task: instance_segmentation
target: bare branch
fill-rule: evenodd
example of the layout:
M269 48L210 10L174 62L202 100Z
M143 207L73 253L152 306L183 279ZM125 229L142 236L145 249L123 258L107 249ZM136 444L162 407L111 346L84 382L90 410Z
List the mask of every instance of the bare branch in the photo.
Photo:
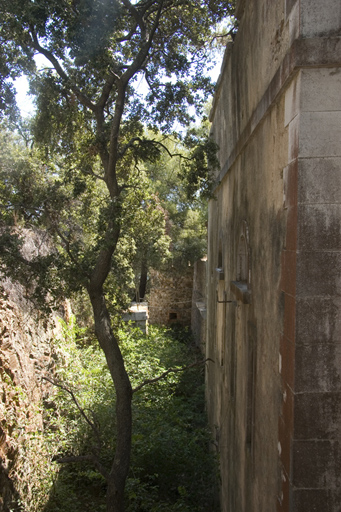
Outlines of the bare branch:
M171 158L176 157L180 157L181 159L189 161L193 159L180 153L172 153L162 142L155 140L153 140L153 143L162 147L167 153Z
M94 422L89 419L84 410L80 405L77 399L72 390L67 387L66 386L55 381L49 377L43 375L42 379L47 381L51 383L53 385L60 388L61 389L68 393L71 397L76 406L80 413L92 430L95 435L97 439L98 445L98 449L100 449L101 445L101 440L99 431Z
M144 72L145 79L148 85L150 90L152 91L153 89L153 85L150 79L149 74L147 71L147 69L143 68L142 68Z
M192 158L186 156L180 153L173 153L161 142L154 139L142 139L139 137L134 137L123 147L119 154L119 157L122 158L128 150L134 146L136 142L140 143L141 145L144 144L151 144L155 146L159 146L163 148L171 158L176 157L178 157L188 161L192 160Z
M152 379L148 379L144 381L139 385L135 388L133 388L132 393L134 393L138 391L147 385L150 384L157 382L165 378L171 373L177 373L182 372L194 367L200 366L204 364L209 361L214 362L212 359L208 358L207 359L193 363L187 366L179 368L171 368L164 372L159 376Z
M101 475L108 481L109 473L102 464L99 459L101 448L101 442L100 433L94 422L89 419L84 410L80 405L77 399L72 390L65 386L66 385L61 384L46 376L44 376L41 378L49 382L53 385L67 392L71 397L77 408L85 420L91 428L97 439L97 446L92 449L93 453L85 455L63 457L56 459L56 462L60 464L65 463L72 463L88 461L93 463Z
M215 41L219 39L225 39L230 38L230 40L234 41L236 35L233 28L231 30L225 33L221 34L215 34L212 38L209 43L210 46L212 46L214 42Z

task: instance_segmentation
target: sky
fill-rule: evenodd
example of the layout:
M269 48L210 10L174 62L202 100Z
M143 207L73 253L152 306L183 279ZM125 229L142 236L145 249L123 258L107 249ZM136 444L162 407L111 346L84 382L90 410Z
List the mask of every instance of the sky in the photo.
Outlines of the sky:
M14 81L14 85L17 91L16 98L17 104L20 110L23 117L29 116L33 114L35 109L34 105L33 96L28 94L29 88L28 82L26 77L23 75ZM51 67L50 62L42 55L35 55L34 59L39 70L44 67Z
M28 90L29 88L27 78L22 76L16 79L14 84L17 92L16 96L16 100L19 108L23 117L27 117L34 112L34 105L32 96L28 95Z
M28 94L29 88L28 82L25 76L22 76L15 80L14 84L17 92L16 96L17 104L20 110L23 117L27 117L33 114L35 109L34 105L33 96ZM223 57L222 55L220 59L216 57L217 63L214 67L210 72L210 75L213 81L217 80L219 75ZM36 63L38 68L45 67L48 62L48 67L51 67L51 65L43 56L39 55L35 57Z

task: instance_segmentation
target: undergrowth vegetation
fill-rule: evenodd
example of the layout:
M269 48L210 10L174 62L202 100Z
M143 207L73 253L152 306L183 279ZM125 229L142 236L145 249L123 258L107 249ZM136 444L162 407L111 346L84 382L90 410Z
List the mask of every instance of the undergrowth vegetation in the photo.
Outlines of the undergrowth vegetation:
M49 496L46 505L41 508L41 499L36 499L36 506L31 502L31 510L50 512L82 512L105 511L106 480L100 469L109 470L115 446L114 430L115 414L115 391L102 353L97 347L73 321L68 325L64 324L61 339L55 341L56 372L50 400L44 404L45 424L44 434L45 452L50 461L40 484L46 500L46 491L49 487ZM133 443L131 467L126 486L126 512L214 512L218 510L216 498L216 462L209 447L210 441L204 409L204 366L198 366L185 371L169 373L166 378L144 386L133 395ZM141 331L132 329L120 329L119 336L122 352L134 389L146 380L155 378L170 368L181 368L203 358L190 343L189 332L149 326L149 335L142 335ZM84 461L70 462L74 457ZM58 463L61 459L70 461L62 464Z

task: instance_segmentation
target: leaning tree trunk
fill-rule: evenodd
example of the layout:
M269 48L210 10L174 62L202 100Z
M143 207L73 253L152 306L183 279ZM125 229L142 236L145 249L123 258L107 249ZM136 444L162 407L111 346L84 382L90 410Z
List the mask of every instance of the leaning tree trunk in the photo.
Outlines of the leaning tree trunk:
M94 313L95 327L95 332L101 347L105 354L107 362L114 384L116 392L116 423L117 423L115 455L108 479L107 496L107 512L124 512L124 492L125 484L129 469L131 449L132 419L131 403L132 399L132 389L128 374L125 369L123 358L119 347L117 337L112 333L110 318L105 302L104 294L102 289L99 290L93 289L89 286L89 293Z

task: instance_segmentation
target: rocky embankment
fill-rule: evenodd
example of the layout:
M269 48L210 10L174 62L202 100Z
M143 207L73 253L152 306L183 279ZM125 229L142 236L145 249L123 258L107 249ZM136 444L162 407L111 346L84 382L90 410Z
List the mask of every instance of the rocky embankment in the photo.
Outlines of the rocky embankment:
M28 500L36 475L32 474L34 466L31 460L35 436L42 432L43 427L42 404L49 391L46 382L42 380L42 376L51 370L53 363L50 346L51 337L55 335L59 325L53 318L47 320L39 316L30 306L29 302L24 299L23 288L4 281L0 288L0 491L0 512L6 512L26 509L19 505L23 494Z

